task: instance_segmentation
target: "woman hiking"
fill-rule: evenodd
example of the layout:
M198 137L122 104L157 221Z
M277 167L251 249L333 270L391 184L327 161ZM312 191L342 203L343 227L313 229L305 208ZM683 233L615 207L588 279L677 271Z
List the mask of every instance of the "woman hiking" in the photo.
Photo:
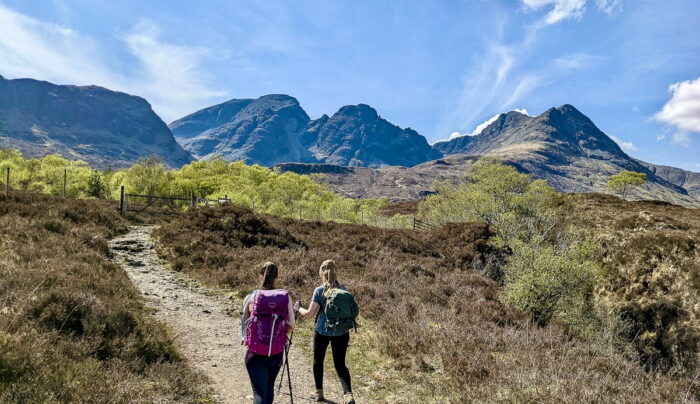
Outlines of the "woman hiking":
M283 289L275 289L275 281L278 275L278 268L273 262L266 262L260 269L260 287L245 297L241 313L241 328L243 341L248 348L245 358L245 364L252 386L255 404L272 404L274 397L274 383L282 364L284 350L288 340L288 336L295 325L295 321L292 301L287 291Z
M316 288L312 296L312 302L308 309L302 307L298 300L293 307L304 317L317 317L313 342L314 357L313 362L313 372L315 383L317 401L324 401L323 384L324 361L328 345L331 345L333 360L336 371L340 379L344 394L344 404L355 404L351 386L351 376L345 363L347 350L349 345L350 329L355 327L355 319L359 311L352 295L339 282L337 277L336 264L333 260L325 260L320 267L319 274L323 285Z

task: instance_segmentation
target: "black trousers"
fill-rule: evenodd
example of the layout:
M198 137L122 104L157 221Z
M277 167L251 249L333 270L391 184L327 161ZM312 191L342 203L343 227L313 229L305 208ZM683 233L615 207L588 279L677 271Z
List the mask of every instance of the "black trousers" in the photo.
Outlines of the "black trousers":
M274 397L274 386L276 378L282 365L283 353L270 356L258 355L248 352L245 358L245 364L252 386L255 404L272 404Z
M352 392L351 385L351 377L348 369L345 363L347 350L349 345L349 332L340 336L325 336L315 331L313 339L313 349L314 353L313 370L315 385L317 389L323 388L324 360L329 343L331 345L333 360L336 371L340 379L344 394Z

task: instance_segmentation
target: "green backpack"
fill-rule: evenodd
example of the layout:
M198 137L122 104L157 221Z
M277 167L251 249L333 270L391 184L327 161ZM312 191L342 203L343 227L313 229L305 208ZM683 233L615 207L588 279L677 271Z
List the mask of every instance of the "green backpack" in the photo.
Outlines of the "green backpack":
M328 330L338 334L342 334L356 327L356 319L359 314L359 308L352 293L340 288L335 288L330 290L325 302L324 312L326 319L325 327Z

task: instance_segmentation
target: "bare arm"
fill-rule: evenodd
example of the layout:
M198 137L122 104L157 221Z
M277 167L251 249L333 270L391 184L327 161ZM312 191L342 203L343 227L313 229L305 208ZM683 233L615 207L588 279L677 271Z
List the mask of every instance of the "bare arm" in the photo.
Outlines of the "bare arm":
M298 311L302 316L307 317L315 317L320 309L320 305L316 302L312 302L308 309L304 308L299 305Z

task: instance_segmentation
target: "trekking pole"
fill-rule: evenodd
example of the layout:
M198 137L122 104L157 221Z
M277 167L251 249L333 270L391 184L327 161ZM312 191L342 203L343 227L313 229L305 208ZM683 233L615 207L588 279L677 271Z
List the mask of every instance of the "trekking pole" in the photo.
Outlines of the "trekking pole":
M284 358L284 365L282 371L282 376L278 385L278 391L280 393L284 378L284 367L286 367L290 396L290 400L291 404L293 404L293 395L292 390L291 375L289 365L288 352L291 346L293 335L293 330L289 338L289 342L284 352L285 353ZM297 319L297 312L295 312L295 324Z

